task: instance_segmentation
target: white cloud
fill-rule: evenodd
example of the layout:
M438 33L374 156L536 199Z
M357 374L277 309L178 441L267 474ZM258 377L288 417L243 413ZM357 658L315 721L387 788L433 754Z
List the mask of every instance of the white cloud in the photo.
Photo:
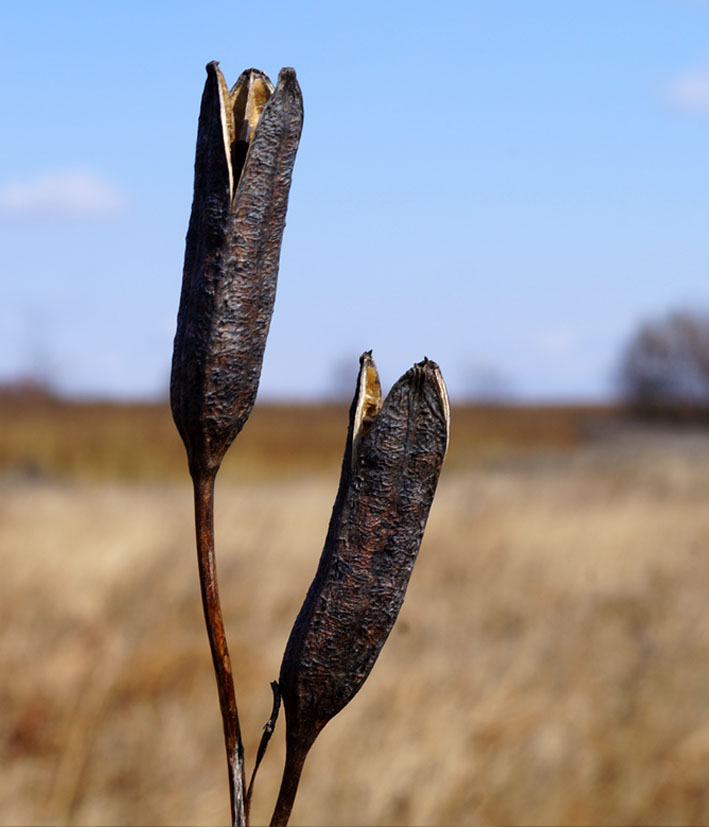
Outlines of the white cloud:
M70 168L39 174L33 177L8 183L0 188L0 213L12 217L28 218L37 217L103 217L117 214L125 208L125 197L116 187L96 172L86 168Z
M704 66L681 75L670 84L667 90L669 100L672 105L682 109L698 112L709 112L709 63Z

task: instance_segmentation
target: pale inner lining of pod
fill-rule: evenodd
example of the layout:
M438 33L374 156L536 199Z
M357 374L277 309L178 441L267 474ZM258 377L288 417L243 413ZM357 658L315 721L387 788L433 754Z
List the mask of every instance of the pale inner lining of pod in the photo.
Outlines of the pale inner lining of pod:
M237 82L230 92L229 99L231 110L231 126L229 154L230 158L230 178L232 199L240 181L234 179L233 163L232 159L235 155L240 177L245 165L246 154L265 107L275 89L267 76L255 70L249 70L244 79Z
M381 387L378 372L370 353L365 353L362 357L358 379L357 400L353 425L352 450L351 454L353 467L357 457L360 440L370 429L382 406L383 401Z
M218 81L220 112L220 116L226 161L228 169L228 173L230 189L230 196L233 196L234 187L233 176L233 168L231 158L231 147L234 130L233 112L230 103L230 94L221 70L217 67L216 69Z
M254 69L245 71L230 92L219 68L217 68L219 91L220 115L225 154L228 169L230 197L234 197L239 181L234 179L234 156L236 156L240 176L245 164L246 152L267 103L275 88L265 74ZM242 144L243 148L238 149L237 144Z
M267 78L251 72L246 82L234 88L231 93L231 100L234 117L234 123L235 127L233 139L250 142L267 102L275 89Z
M448 392L440 370L437 366L434 371L434 376L438 393L442 403L446 425L446 446L444 454L444 458L447 452L450 436L450 404Z

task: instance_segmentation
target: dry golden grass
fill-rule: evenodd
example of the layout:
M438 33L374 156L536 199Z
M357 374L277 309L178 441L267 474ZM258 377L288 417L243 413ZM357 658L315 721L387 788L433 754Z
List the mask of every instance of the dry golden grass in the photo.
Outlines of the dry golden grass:
M0 397L0 472L31 476L135 481L184 480L186 459L167 404L125 405L107 403L73 404L51 399L25 402ZM228 453L219 479L230 477L236 481L290 477L340 467L347 420L348 403L337 405L257 405L240 436L237 449ZM460 469L505 450L521 451L543 447L566 448L577 445L590 426L613 416L612 410L600 408L515 408L457 407L454 412L454 426L447 468Z
M309 757L292 824L698 824L709 823L709 634L707 549L709 534L709 436L608 426L589 434L594 412L495 412L462 412L401 617L361 693L324 731ZM228 795L218 703L200 607L194 556L190 489L171 470L165 422L151 430L137 409L114 444L88 414L63 436L64 456L83 458L54 468L36 448L33 463L12 462L30 417L3 432L4 479L0 484L0 606L3 634L0 638L0 819L3 824L220 824L228 820ZM217 543L220 579L247 753L251 761L271 704L268 682L277 676L282 648L316 566L336 488L345 413L291 409L280 418L275 408L257 412L232 451L236 456L217 486ZM280 721L257 785L253 821L267 822L279 780L283 727ZM82 433L97 440L98 471L77 447ZM61 447L54 414L34 442ZM126 458L133 439L154 457ZM261 462L256 432L274 451ZM320 455L316 461L301 458L308 445ZM106 456L124 457L117 472Z

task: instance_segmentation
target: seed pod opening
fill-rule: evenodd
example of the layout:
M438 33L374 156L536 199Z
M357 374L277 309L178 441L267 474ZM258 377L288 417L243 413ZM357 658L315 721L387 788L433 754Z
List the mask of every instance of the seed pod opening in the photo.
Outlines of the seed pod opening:
M230 193L233 198L239 183L250 144L266 104L274 91L273 85L266 74L253 68L244 71L229 92L220 70L216 68L218 74L220 91L220 110L226 157L230 167Z
M366 351L360 358L360 370L358 375L357 386L353 402L353 409L351 431L349 438L351 445L351 462L353 467L359 452L360 439L369 431L382 407L383 397L378 372L370 351Z
M173 355L171 386L171 405L175 422L186 446L191 472L216 473L224 454L250 414L257 392L265 344L272 313L291 177L302 126L303 113L301 93L293 69L282 69L275 89L265 74L252 68L243 73L230 92L216 62L209 63L200 112L195 165L194 195L186 245L182 290Z

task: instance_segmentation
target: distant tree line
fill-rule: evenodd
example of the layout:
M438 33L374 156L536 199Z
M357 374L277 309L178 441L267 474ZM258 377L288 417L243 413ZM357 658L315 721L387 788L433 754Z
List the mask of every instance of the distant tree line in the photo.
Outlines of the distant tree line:
M709 419L709 312L682 310L642 323L630 339L621 357L618 376L622 398L631 411L642 416L682 419Z

